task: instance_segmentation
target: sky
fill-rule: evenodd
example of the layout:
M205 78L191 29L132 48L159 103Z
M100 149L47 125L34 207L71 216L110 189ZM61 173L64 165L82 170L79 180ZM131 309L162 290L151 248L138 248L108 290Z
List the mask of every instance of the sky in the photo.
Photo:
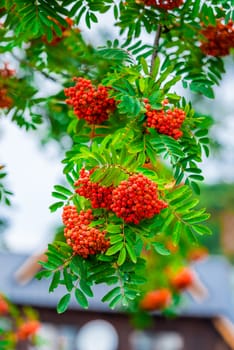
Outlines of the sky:
M8 173L7 182L8 188L14 192L12 200L12 207L1 209L5 217L10 220L10 225L5 235L7 244L11 250L26 252L42 247L52 238L54 229L59 221L59 215L55 213L51 215L48 207L55 200L50 196L54 185L61 182L62 167L61 163L61 159L58 155L57 145L52 143L42 151L40 148L39 141L34 132L27 133L19 128L8 120L1 120L0 155L1 163L5 165Z

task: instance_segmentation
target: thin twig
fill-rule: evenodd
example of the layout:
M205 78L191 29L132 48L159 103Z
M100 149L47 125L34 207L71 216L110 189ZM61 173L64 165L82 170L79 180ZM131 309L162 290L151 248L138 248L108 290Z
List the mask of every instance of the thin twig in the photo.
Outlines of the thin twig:
M157 30L155 36L154 42L153 44L154 50L152 54L151 61L150 72L152 75L152 73L154 62L157 56L158 52L159 41L161 33L162 28L160 24L158 24Z
M20 63L24 64L30 69L33 71L37 72L44 76L46 78L53 81L54 82L58 82L56 83L60 82L55 78L53 77L49 74L43 71L38 70L38 69L29 62L27 60L21 59L12 52L11 53L12 57Z

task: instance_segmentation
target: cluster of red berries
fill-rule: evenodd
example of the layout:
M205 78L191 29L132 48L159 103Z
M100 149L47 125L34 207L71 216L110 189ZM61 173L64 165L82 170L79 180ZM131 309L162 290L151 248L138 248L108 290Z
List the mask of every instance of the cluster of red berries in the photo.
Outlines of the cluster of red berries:
M127 180L122 181L115 189L113 186L108 187L102 186L97 183L93 183L90 179L90 175L93 173L94 169L90 170L86 170L83 168L80 172L80 178L73 184L77 187L75 191L80 195L90 200L93 208L104 208L108 210L112 210L118 217L123 218L125 222L137 224L142 220L151 218L163 209L167 207L166 203L158 199L157 185L152 181L142 174L138 173L130 176Z
M10 108L12 106L13 102L12 98L7 95L7 89L1 88L0 89L0 108Z
M5 80L6 82L8 78L12 77L15 73L15 71L11 69L8 68L8 64L6 62L1 70L0 68L0 108L9 108L12 106L13 102L12 98L8 96L7 85L7 81L5 84Z
M87 258L89 255L93 255L104 252L108 249L110 244L105 238L106 231L101 231L94 227L90 227L89 225L94 219L91 209L77 213L76 207L70 205L64 207L62 217L64 225L66 226L64 230L64 235L66 239L67 244L71 246L75 254L82 256L83 258Z
M0 316L2 315L6 315L8 313L9 309L9 305L3 296L0 295Z
M171 302L172 297L171 294L170 290L166 288L161 288L163 289L159 289L147 292L143 298L140 303L140 308L147 311L159 310L163 309L168 306Z
M108 88L101 85L97 87L93 86L91 81L87 79L79 77L81 78L76 78L72 79L77 83L74 87L66 88L64 91L66 96L70 98L66 100L66 103L73 106L75 115L80 119L84 119L89 124L101 124L109 118L110 113L114 111L116 107L114 99L108 97Z
M152 6L166 10L171 10L180 6L183 4L183 0L143 0L144 4L148 6Z
M42 37L42 41L48 45L55 46L61 42L65 37L69 36L70 30L73 24L73 20L70 18L65 18L66 23L67 21L68 27L63 26L55 19L49 16L48 15L48 19L58 25L62 32L62 36L58 36L54 30L53 31L53 37L51 41L49 43L48 41L45 35Z
M138 224L141 220L145 219L149 219L160 212L163 209L167 207L166 203L158 199L157 185L152 181L145 176L139 173L137 174L131 175L128 179L121 182L118 187L115 188L112 193L112 201L111 208L114 213L119 217L124 219L127 223L131 223Z
M41 325L39 321L35 320L27 320L26 322L19 326L19 327L16 334L17 339L23 341L29 339L29 338L37 333Z
M234 22L230 20L227 24L222 24L221 20L217 20L216 26L210 25L205 28L200 32L204 37L204 41L203 39L200 47L203 53L207 55L216 56L224 56L229 54L231 48L234 48Z
M74 186L78 188L76 188L75 192L84 197L90 200L93 208L101 208L110 209L110 208L112 201L112 196L113 186L108 187L102 186L97 183L91 182L90 177L90 176L94 171L96 169L86 170L82 168L79 174L79 178L74 184Z
M165 109L159 110L152 110L150 104L146 103L145 107L146 107L147 126L155 129L159 132L158 133L167 135L172 137L175 139L179 139L183 134L183 133L180 129L181 126L184 121L186 116L185 112L181 109L177 108L172 109L174 110L163 110Z

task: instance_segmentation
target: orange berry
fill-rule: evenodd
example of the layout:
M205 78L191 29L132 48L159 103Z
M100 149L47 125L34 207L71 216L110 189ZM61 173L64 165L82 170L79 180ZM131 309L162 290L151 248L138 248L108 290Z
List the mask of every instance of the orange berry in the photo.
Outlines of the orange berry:
M39 329L41 325L39 321L35 320L28 320L19 327L17 332L16 334L18 339L21 340L26 340L31 336L35 334Z
M169 305L171 301L171 293L168 289L164 288L165 289L160 289L152 291L147 292L144 297L141 301L140 303L140 307L144 310L150 311L163 309Z
M171 285L177 290L183 290L187 288L192 284L194 280L194 276L191 270L187 267L182 267L181 269L177 271L177 273L170 278Z
M9 310L9 306L6 300L1 296L0 297L0 316L3 315L7 314Z

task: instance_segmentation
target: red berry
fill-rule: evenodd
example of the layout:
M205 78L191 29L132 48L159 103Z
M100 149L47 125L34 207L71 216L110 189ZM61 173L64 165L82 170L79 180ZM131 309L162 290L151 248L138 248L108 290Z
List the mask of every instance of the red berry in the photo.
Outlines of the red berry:
M0 88L0 108L10 108L12 106L13 102L13 101L7 94L7 89Z
M108 97L108 88L101 85L97 87L93 86L91 81L87 79L83 78L74 78L76 85L73 87L68 88L64 90L66 96L70 98L66 100L66 103L72 105L75 113L79 119L84 119L89 124L101 124L109 118L110 113L114 111L115 107L115 103L114 99Z
M82 256L83 258L87 258L89 255L93 255L104 252L109 248L110 243L105 237L106 232L98 229L94 227L89 227L89 225L94 218L93 214L91 209L84 211L77 212L76 207L70 205L63 208L63 212L62 217L64 225L65 223L64 235L66 239L67 244L71 246L75 254Z
M194 276L192 272L189 268L185 267L182 267L179 271L170 278L171 284L175 289L179 290L183 290L187 288L192 284L194 280Z
M99 185L98 183L95 183L90 180L90 176L94 171L95 169L90 170L86 170L82 168L79 175L80 175L79 179L74 184L76 188L75 192L84 197L90 200L93 208L101 208L110 209L111 204L112 200L112 192L114 187L112 186L108 187Z
M0 69L0 81L1 79L0 86L0 108L9 108L12 106L13 102L12 98L7 95L7 79L11 77L15 74L15 71L11 69L8 68L8 64L6 63L5 63L3 68Z
M159 132L158 133L167 135L172 137L176 139L180 138L183 134L183 133L180 129L181 126L186 116L185 112L182 110L178 108L174 108L174 110L152 110L150 105L146 104L147 113L146 111L147 122L147 126L155 129Z
M134 174L127 179L121 182L118 187L115 188L112 193L112 201L111 208L114 213L119 217L124 219L128 223L132 223L137 224L143 219L149 219L160 212L163 208L168 207L166 203L158 199L157 185L152 181L143 175L141 174Z
M3 315L7 314L9 310L9 306L7 302L4 298L4 297L0 295L0 316Z
M19 340L26 340L31 336L35 334L39 329L41 325L39 321L35 320L29 320L27 321L19 327L19 328L16 335Z
M203 29L202 29L201 33L205 38L201 41L201 45L200 47L203 53L207 55L216 56L224 56L230 54L230 49L234 47L234 23L231 19L227 24L223 24L219 18L216 25L217 26L209 25Z
M150 311L163 309L169 305L171 301L171 293L168 289L164 288L165 289L160 289L152 291L147 292L144 297L141 301L140 303L140 307L144 310Z
M193 248L188 251L187 259L190 261L198 261L203 259L207 257L208 255L208 249L204 247L196 247L198 248Z

